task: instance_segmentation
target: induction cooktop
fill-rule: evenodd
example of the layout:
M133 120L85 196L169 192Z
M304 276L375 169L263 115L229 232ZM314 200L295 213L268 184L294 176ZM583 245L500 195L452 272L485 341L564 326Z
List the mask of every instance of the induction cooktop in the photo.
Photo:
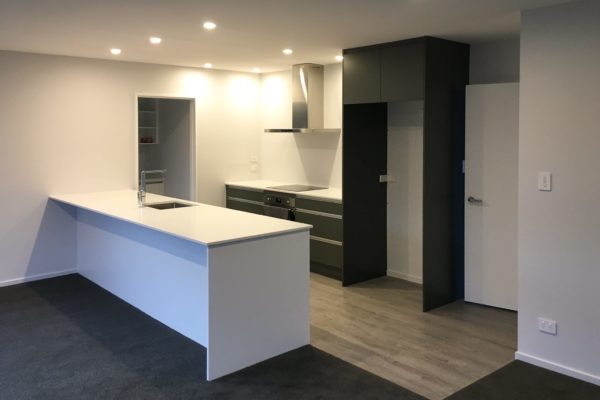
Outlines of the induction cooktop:
M315 190L328 189L324 187L311 186L307 185L295 184L291 184L293 185L287 185L273 186L267 187L267 189L280 190L288 191L293 192L302 192L306 191Z

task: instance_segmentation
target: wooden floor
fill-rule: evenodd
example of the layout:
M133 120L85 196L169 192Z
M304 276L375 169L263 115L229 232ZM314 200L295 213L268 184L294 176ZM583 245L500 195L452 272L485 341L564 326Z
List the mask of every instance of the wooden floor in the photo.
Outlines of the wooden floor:
M517 341L517 313L461 302L457 302L427 313L421 312L421 286L390 277L381 278L349 287L343 288L339 282L316 274L311 274L311 344L316 347L432 400L442 399L499 368L513 360Z

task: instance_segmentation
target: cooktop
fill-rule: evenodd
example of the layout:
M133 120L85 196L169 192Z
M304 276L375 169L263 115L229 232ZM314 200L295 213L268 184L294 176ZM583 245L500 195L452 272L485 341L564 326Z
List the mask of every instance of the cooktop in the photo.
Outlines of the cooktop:
M273 186L267 187L267 189L280 190L288 191L293 192L301 192L313 190L327 189L328 188L314 186L295 184L291 184L293 185L287 185Z

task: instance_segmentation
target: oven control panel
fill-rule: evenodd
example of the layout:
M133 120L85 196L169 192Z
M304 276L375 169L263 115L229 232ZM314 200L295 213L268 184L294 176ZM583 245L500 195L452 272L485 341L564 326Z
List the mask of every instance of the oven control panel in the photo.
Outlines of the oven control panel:
M295 207L295 196L284 195L277 193L264 193L264 204L288 208L292 208Z

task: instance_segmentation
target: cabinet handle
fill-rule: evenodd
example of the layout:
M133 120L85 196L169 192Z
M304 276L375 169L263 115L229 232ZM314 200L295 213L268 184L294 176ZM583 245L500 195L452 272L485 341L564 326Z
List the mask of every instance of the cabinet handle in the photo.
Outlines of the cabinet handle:
M326 212L315 211L298 208L295 211L307 214L315 215L325 217L337 219L341 220L342 216L337 214L325 213Z
M316 236L311 235L309 239L313 240L329 244L339 246L343 246L343 244L342 242L324 238Z
M246 203L250 204L263 206L264 204L263 202L259 202L240 198L232 197L228 196L227 199L231 201Z

